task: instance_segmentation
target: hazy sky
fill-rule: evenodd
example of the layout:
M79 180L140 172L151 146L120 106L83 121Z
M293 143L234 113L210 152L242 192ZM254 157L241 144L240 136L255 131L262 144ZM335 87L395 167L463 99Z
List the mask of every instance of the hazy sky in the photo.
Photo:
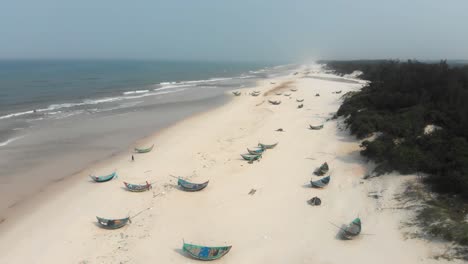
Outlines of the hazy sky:
M141 58L231 60L307 60L319 58L333 58L342 59L367 58L468 59L468 0L319 0L169 0L165 1L151 0L2 0L0 7L0 58Z

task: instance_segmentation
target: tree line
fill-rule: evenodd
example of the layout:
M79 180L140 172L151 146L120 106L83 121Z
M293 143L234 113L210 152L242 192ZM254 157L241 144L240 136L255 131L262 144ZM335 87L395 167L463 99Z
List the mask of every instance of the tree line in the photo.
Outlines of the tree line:
M380 60L378 61L326 61L327 68L339 74L350 74L356 70L363 71L361 78L370 81L361 91L346 95L344 101L336 115L346 117L346 122L352 134L364 139L377 132L375 140L363 140L361 154L378 163L376 172L383 173L396 170L404 174L422 172L428 174L427 180L437 192L457 194L468 200L468 66L463 64L449 65L446 60L438 63L424 63L412 60L403 62L396 60ZM423 133L429 124L437 127L431 133Z

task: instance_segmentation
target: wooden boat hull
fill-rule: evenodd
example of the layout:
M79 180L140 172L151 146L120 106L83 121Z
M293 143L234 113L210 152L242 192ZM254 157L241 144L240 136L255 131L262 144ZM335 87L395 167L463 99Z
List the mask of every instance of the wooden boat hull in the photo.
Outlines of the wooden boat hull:
M303 99L296 99L296 102L303 102L305 100Z
M130 217L125 218L121 219L109 219L101 218L96 216L99 226L106 229L118 229L124 226L128 223L130 222Z
M281 104L281 101L276 101L268 100L269 103L273 105L277 105Z
M315 188L322 188L328 185L330 181L330 176L326 176L328 177L325 177L321 179L315 181L311 181L311 186Z
M239 92L232 92L235 96L239 96L242 94Z
M275 148L278 144L279 143L271 144L271 145L259 143L258 146L264 149L271 149Z
M178 186L180 186L182 190L187 191L193 192L195 191L199 191L207 187L209 181L207 181L203 183L198 184L196 183L192 183L179 178L178 181Z
M113 178L117 178L117 176L116 172L113 172L113 173L106 176L96 176L90 175L90 178L94 180L92 181L98 182L100 183L109 181L113 179Z
M356 218L345 228L342 231L342 238L350 240L356 237L360 234L362 226L360 218Z
M140 192L149 191L152 187L152 185L147 182L146 184L142 185L132 184L125 182L124 183L128 191L135 192Z
M154 146L154 143L151 147L144 149L136 148L133 150L137 153L141 153L140 154L144 153L148 153L148 152L152 151L152 150Z
M195 245L184 243L183 246L183 251L187 253L191 257L195 259L207 261L211 260L215 260L220 258L224 256L231 250L232 246L216 247L211 247Z

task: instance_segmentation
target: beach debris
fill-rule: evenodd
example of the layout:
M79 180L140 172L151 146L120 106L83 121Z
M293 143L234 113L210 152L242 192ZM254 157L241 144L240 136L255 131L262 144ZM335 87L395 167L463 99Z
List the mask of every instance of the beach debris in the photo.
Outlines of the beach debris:
M303 108L303 104L301 104L297 106L298 109Z
M270 84L277 84L274 82L270 82Z
M249 193L247 194L251 195L254 195L256 193L256 189L251 189Z
M318 94L317 92L315 96L317 97L320 96L319 92Z
M275 131L279 132L283 132L285 131L281 128L276 129Z
M309 204L313 206L320 206L321 204L321 199L318 197L316 196L314 197L309 200L308 201Z
M296 72L292 75L296 75L300 72Z

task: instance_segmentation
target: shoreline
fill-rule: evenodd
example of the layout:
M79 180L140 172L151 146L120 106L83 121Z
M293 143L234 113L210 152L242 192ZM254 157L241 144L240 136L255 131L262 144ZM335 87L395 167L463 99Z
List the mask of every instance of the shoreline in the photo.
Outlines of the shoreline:
M0 258L0 262L11 263L37 262L43 263L146 263L149 259L164 263L196 263L180 251L181 240L191 243L216 246L233 245L233 250L218 263L372 263L445 263L431 259L432 254L441 251L438 244L403 237L399 224L408 217L408 212L382 211L378 209L395 203L394 198L406 179L386 177L363 182L362 177L369 168L359 155L359 142L339 126L340 120L325 121L340 105L340 95L331 94L336 90L350 91L360 88L355 84L304 78L302 73L297 76L289 76L264 80L255 87L242 89L242 95L216 108L187 118L134 143L139 145L156 144L151 153L135 155L136 162L129 162L130 153L123 153L92 167L87 168L73 178L76 182L20 220L0 237L0 246L5 252ZM375 236L362 236L352 241L343 241L336 238L338 230L329 223L348 224L357 215L363 219L365 233L375 233ZM94 217L118 218L136 213L150 207L129 225L117 230L105 230L95 226ZM324 161L330 162L332 179L325 189L311 189L308 181L318 179L311 172ZM260 161L249 165L238 156L259 142L269 144L279 142L277 147L266 152ZM170 174L190 179L195 182L211 181L206 189L195 193L183 192L175 188L175 181ZM84 179L88 171L103 173L117 167L120 178L100 185ZM140 184L146 180L156 182L153 190L142 193L124 192L122 181ZM291 85L284 88L287 92L293 87L298 90L289 96L264 94L276 88L270 82L280 85L292 80ZM313 195L322 198L321 207L313 207L306 203ZM385 198L375 199L367 197L367 192L381 190ZM318 131L306 129L308 125L324 122L326 127ZM388 247L400 253L381 259L382 254L388 253ZM263 93L257 98L246 94L254 89ZM280 105L269 105L268 99L282 100ZM305 99L303 109L297 108L299 98ZM19 240L14 245L10 243L13 239ZM274 132L282 127L285 132ZM45 219L39 226L33 224Z
M27 196L9 205L7 209L3 211L0 217L0 235L14 223L10 223L13 219L25 216L30 212L37 209L43 203L57 195L65 189L70 187L83 179L83 175L88 175L92 174L92 170L98 170L108 164L132 155L138 156L139 154L134 154L134 147L141 145L145 145L150 144L153 139L166 130L180 123L191 119L217 109L229 103L232 99L225 94L222 96L223 103L210 106L208 109L194 113L180 119L177 119L153 132L136 140L130 142L123 150L119 150L85 164L82 168L78 170L53 181ZM184 102L175 102L171 104L179 104ZM209 99L212 100L218 100L214 97Z

